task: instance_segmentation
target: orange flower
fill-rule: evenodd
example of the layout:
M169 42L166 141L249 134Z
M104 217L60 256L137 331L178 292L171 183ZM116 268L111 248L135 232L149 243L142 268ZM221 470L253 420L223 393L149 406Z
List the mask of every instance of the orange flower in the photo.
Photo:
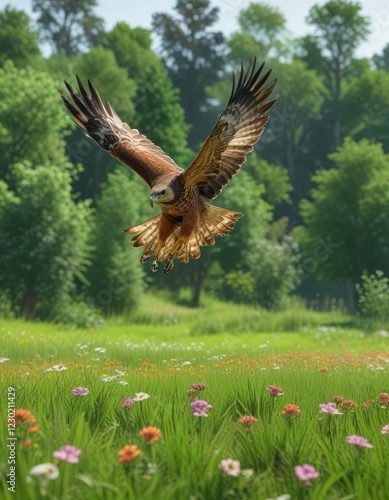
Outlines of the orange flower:
M358 406L357 405L353 400L344 400L340 403L339 407L340 406L344 409L352 409Z
M342 396L335 396L331 399L337 404L341 403L344 399Z
M137 457L142 454L142 451L138 449L139 448L135 445L125 445L119 452L119 456L118 461L122 463L127 463L131 462Z
M140 435L149 445L156 441L158 441L161 437L161 432L158 428L150 426L142 429L139 433Z
M258 421L259 420L252 416L243 416L245 417L241 417L238 421L238 424L243 427L249 428L254 424L258 422Z
M301 411L297 405L291 404L287 404L288 405L285 405L283 411L282 409L281 415L285 417L293 417L301 414Z
M15 411L15 423L16 425L21 424L35 424L36 420L34 416L30 411L22 409L19 409Z
M28 428L28 432L32 433L37 432L41 429L40 428L38 425L34 425L36 426L31 426Z
M389 395L386 393L380 393L379 395L378 393L378 398L381 405L385 406L389 405Z
M25 448L29 447L32 443L31 439L25 439L23 442L23 447Z

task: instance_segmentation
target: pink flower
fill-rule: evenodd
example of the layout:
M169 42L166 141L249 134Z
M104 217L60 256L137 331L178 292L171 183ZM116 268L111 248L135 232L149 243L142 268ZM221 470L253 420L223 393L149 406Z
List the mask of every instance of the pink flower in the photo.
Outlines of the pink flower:
M385 425L384 425L381 430L381 433L384 434L389 434L389 424Z
M72 390L72 394L75 396L86 396L89 392L90 391L86 388L82 387L77 387Z
M355 435L351 435L346 438L348 443L353 445L357 447L360 447L373 448L373 445L369 444L366 438L359 436Z
M344 414L336 408L336 403L328 403L326 404L321 404L319 405L320 409L320 413L327 413L333 415L339 415Z
M208 414L206 413L208 409L212 408L212 405L209 404L205 401L201 400L196 400L190 404L193 415L193 416L200 417L208 417Z
M241 417L238 421L238 424L243 427L249 428L254 424L258 422L258 421L259 420L252 416L243 416L245 417Z
M239 476L240 472L240 462L236 460L230 459L225 459L221 461L220 466L225 475L229 476L233 476L235 477Z
M311 479L314 479L319 477L319 473L315 470L314 466L307 464L305 464L300 466L296 466L294 469L295 473L299 480L303 482L305 485L309 485Z
M53 457L60 460L70 463L78 463L79 461L79 456L82 452L82 450L75 447L71 445L65 445L58 450L53 452Z
M130 407L133 405L133 400L130 398L125 398L122 404L122 406L123 408Z
M284 395L284 394L283 390L279 387L277 386L269 385L266 390L274 397L276 397Z
M191 386L195 391L199 392L204 390L208 387L206 383L195 383Z

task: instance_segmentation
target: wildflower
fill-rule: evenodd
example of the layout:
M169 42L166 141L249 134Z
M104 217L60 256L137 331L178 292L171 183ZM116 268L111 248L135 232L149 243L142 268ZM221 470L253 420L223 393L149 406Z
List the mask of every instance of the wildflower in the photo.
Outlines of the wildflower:
M23 447L25 448L29 447L32 443L32 440L30 439L25 439L23 442Z
M156 464L150 463L148 463L147 466L147 473L149 474L153 474L155 473L157 468Z
M190 366L191 364L192 363L188 361L184 361L183 364L183 366Z
M284 394L283 390L279 387L277 386L269 385L266 389L270 394L270 395L274 397L283 396Z
M70 463L78 463L79 461L79 456L82 452L82 450L75 447L76 446L69 445L65 445L60 448L60 449L53 452L53 457L60 460Z
M205 383L195 383L191 386L195 391L200 392L208 388L208 385Z
M386 393L382 393L378 394L379 403L382 405L382 408L387 408L385 407L389 405L389 395Z
M28 427L28 432L32 433L37 432L41 429L40 428L38 425L36 425Z
M140 392L141 393L136 393L136 395L133 399L133 401L141 401L149 398L150 396L150 395L146 393Z
M29 472L28 481L31 482L31 476L35 476L39 478L43 486L44 485L48 485L49 481L58 478L59 474L59 470L54 464L50 463L45 463L34 466Z
M309 485L311 479L315 479L319 477L319 473L315 470L314 466L307 464L305 464L300 466L296 466L294 469L295 473L299 480L303 482L305 485Z
M249 478L253 476L254 474L254 470L252 469L245 469L241 471L241 473L244 477Z
M86 388L82 387L77 387L72 390L72 394L75 396L86 396L89 392L90 391Z
M340 402L339 406L343 408L343 409L350 410L358 406L357 405L353 400L342 400L344 401Z
M348 443L353 445L357 447L373 448L373 445L369 444L366 438L359 436L355 435L351 435L346 438Z
M121 380L123 381L119 381L118 384L123 385L128 385L128 382Z
M66 366L62 364L57 364L59 365L55 365L52 367L45 369L44 372L60 371L64 371L68 369L67 368Z
M14 417L15 421L15 425L22 424L35 424L36 422L35 416L29 411L23 409L19 409L15 411Z
M243 416L245 417L241 417L238 421L238 424L243 427L249 428L254 424L258 422L258 421L259 420L252 416Z
M192 388L192 389L187 390L186 392L189 397L191 397L191 399L195 399L195 398L198 393L198 391Z
M142 429L139 433L141 437L145 440L147 444L151 444L157 441L161 438L161 430L155 427L150 426Z
M381 430L381 433L384 434L389 434L389 424L385 425L384 425Z
M202 400L196 400L190 404L193 415L193 416L200 417L208 417L208 414L206 413L208 409L212 408L212 405L208 404L206 401Z
M225 475L229 476L233 476L235 477L239 476L240 472L240 462L236 460L230 459L225 459L221 461L220 466Z
M321 404L319 405L320 409L320 413L325 413L333 415L339 415L344 414L338 410L335 403L328 403L326 404Z
M291 500L291 498L292 498L290 494L284 494L275 498L269 498L265 500Z
M0 357L0 363L3 363L9 360L9 358L2 357L1 359Z
M119 452L119 456L118 461L121 463L128 463L132 462L135 458L142 454L142 451L138 449L139 448L135 445L125 445Z
M292 404L289 404L285 405L281 413L282 416L287 417L293 417L301 414L301 411L297 405Z
M102 347L96 347L94 350L95 352L104 353L106 352L106 349Z
M130 407L133 405L133 400L130 398L125 398L122 404L122 406L123 408Z
M337 404L341 403L344 399L342 396L335 396L331 399Z

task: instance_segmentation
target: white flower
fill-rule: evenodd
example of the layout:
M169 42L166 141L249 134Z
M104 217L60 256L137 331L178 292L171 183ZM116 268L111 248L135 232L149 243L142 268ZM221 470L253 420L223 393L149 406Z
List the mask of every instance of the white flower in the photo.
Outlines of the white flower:
M106 351L106 349L102 347L97 347L93 350L96 352L105 353Z
M5 358L0 358L0 363L3 363L9 360L10 359L3 357Z
M184 361L183 364L183 366L187 366L191 365L191 362L187 361Z
M59 474L59 470L54 464L50 463L45 463L34 466L30 471L28 476L31 482L31 476L36 476L40 479L43 484L47 484L51 480L58 478Z
M292 498L290 494L286 494L273 498L269 498L265 500L290 500Z
M252 469L245 469L241 471L241 473L244 477L249 478L253 476L254 472L254 470Z
M128 385L128 382L122 380L122 381L117 382L122 385Z
M55 366L49 368L43 371L46 372L59 371L63 371L67 370L67 367L65 365L61 364L57 365L53 365Z
M149 398L150 396L150 395L146 393L140 392L141 393L136 393L136 395L133 399L133 401L141 401Z

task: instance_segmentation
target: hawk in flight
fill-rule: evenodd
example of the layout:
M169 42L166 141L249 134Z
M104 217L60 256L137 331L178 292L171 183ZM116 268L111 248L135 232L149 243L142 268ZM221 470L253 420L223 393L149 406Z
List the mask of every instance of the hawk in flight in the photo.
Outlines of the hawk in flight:
M141 263L153 257L152 270L156 271L160 262L166 261L164 269L166 273L172 269L176 258L185 263L192 259L200 258L200 247L215 244L214 237L228 234L243 214L211 205L204 200L214 200L239 170L261 135L269 118L267 114L276 101L268 100L277 80L265 86L271 71L262 75L263 63L257 70L255 58L245 73L242 63L239 77L236 82L234 74L232 91L228 104L199 153L186 170L181 169L163 150L149 140L136 129L131 128L119 118L107 100L104 105L99 95L88 80L90 96L77 75L79 94L65 81L73 103L61 92L62 99L74 122L101 147L137 173L151 187L150 203L160 205L161 210L159 214L142 223L124 230L133 236L130 240L135 248L144 247Z

